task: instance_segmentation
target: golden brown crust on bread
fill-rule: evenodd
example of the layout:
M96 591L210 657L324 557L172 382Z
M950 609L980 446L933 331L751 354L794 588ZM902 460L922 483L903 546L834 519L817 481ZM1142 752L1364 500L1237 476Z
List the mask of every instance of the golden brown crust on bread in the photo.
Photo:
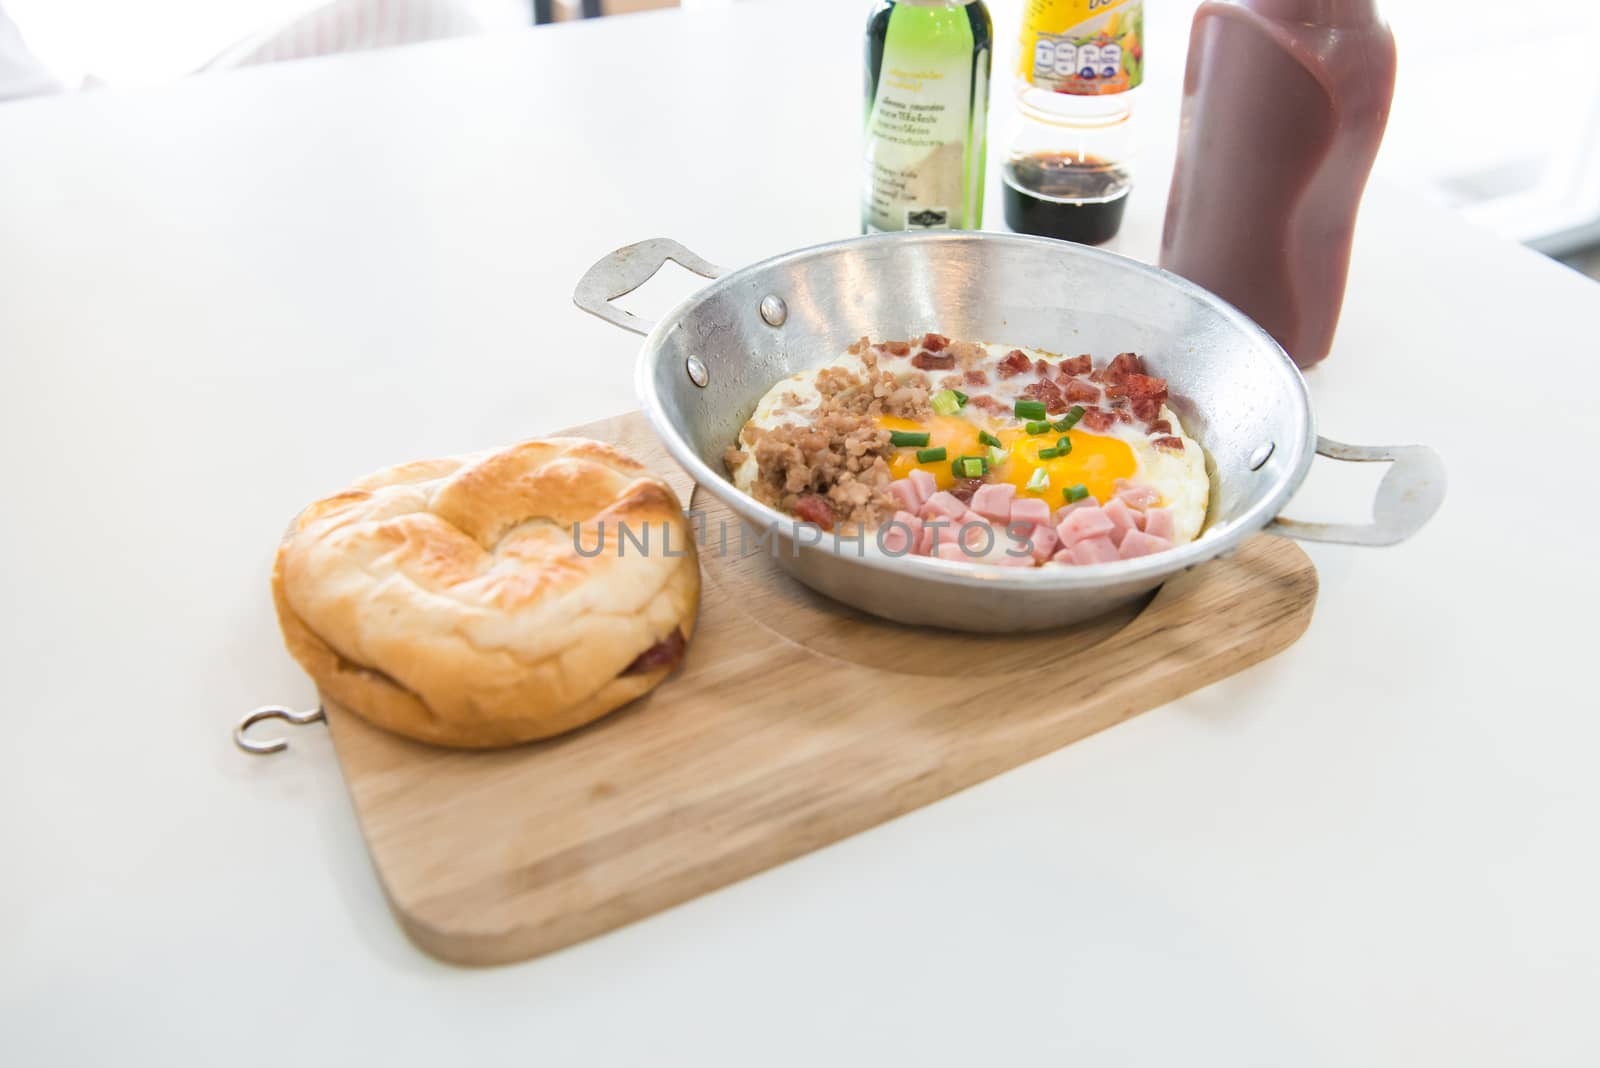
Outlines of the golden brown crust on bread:
M386 729L434 744L462 747L506 746L575 729L646 693L670 673L671 667L623 675L638 656L676 631L692 635L700 577L692 536L672 490L615 447L584 439L550 437L475 456L404 464L372 475L304 510L280 548L273 573L274 597L286 645L327 697Z

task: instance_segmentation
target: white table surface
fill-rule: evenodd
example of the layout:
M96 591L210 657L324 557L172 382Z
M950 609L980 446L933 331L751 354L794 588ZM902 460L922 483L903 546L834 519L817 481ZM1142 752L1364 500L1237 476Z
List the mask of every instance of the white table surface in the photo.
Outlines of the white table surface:
M603 938L524 965L477 972L438 964L410 946L385 910L323 729L298 730L288 755L248 759L228 739L235 717L262 702L311 703L314 691L281 647L268 596L268 563L283 522L302 504L379 465L509 441L629 408L634 340L571 307L572 284L607 249L666 234L729 266L854 231L861 4L774 0L719 12L648 16L241 73L159 89L0 106L0 443L8 468L1 535L0 1060L8 1064L1025 1065L1594 1065L1600 1057L1592 1010L1600 1000L1599 719L1595 694L1594 425L1600 286L1378 182L1367 197L1337 351L1311 378L1323 431L1351 441L1426 440L1445 454L1453 485L1437 521L1407 546L1381 551L1312 546L1323 589L1310 633L1274 661L905 818ZM1186 19L1152 13L1147 167L1118 248L1148 258L1156 250ZM1318 464L1292 512L1356 518L1377 476ZM660 310L690 285L661 281L632 306ZM1001 55L1010 61L1015 5L999 3Z

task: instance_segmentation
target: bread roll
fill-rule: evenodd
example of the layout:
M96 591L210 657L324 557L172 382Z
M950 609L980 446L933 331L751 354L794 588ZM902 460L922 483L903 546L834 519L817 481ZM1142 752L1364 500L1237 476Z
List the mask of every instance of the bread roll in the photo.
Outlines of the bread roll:
M437 745L479 748L517 744L575 729L652 690L675 668L695 623L700 577L693 539L673 490L617 448L585 439L550 437L479 455L404 464L375 474L303 511L279 549L273 576L274 598L287 646L327 698L385 729Z

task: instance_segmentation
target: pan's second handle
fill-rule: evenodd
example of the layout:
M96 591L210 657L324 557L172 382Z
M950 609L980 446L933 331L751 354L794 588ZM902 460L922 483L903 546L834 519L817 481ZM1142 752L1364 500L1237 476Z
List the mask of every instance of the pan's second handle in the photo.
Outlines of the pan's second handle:
M722 270L671 239L655 238L616 249L591 267L580 280L574 294L574 302L580 308L621 328L643 335L648 334L654 324L614 305L613 301L637 289L649 280L670 260L703 277L713 279L721 275Z
M1304 540L1370 546L1385 546L1400 543L1418 532L1435 515L1444 497L1446 478L1442 460L1431 448L1415 445L1391 446L1356 446L1318 437L1317 454L1345 462L1388 462L1393 464L1380 485L1374 505L1374 521L1369 524L1308 523L1280 517L1271 521L1266 530Z

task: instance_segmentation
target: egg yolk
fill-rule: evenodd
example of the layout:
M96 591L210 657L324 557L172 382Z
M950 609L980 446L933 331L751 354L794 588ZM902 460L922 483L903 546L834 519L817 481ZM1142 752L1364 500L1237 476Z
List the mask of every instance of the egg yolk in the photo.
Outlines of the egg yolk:
M1065 434L1053 431L1043 435L1030 435L1022 427L987 428L961 416L933 416L924 423L885 415L875 421L889 431L928 432L930 443L922 448L946 448L946 459L919 464L915 448L897 448L889 463L892 477L899 480L918 467L933 475L940 489L947 489L956 482L951 462L963 456L987 456L989 447L977 437L984 428L998 440L1009 459L990 471L995 480L1014 484L1022 494L1037 472L1042 470L1050 481L1042 496L1058 505L1064 489L1081 483L1095 499L1105 502L1114 495L1116 480L1135 477L1138 464L1131 446L1121 439L1073 429ZM1062 436L1071 440L1071 452L1064 456L1041 460L1040 451L1054 448Z

